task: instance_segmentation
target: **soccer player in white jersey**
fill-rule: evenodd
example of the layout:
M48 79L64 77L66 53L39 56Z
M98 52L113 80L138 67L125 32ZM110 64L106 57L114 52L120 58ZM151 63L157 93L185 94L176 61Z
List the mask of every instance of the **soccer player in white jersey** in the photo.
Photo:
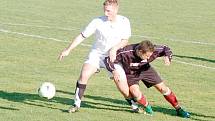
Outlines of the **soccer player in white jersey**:
M61 60L66 56L68 56L71 51L84 40L93 34L95 35L95 41L89 54L88 57L83 65L79 79L77 80L75 92L74 102L73 106L70 107L68 111L69 113L78 111L81 105L81 99L84 94L88 80L97 70L101 68L105 68L103 61L106 56L109 56L111 61L113 62L116 58L116 52L118 49L127 45L129 37L131 36L131 31L129 19L125 17L117 14L118 13L119 3L118 5L118 0L106 0L103 4L104 12L104 16L101 16L94 19L89 23L86 27L69 45L69 46L62 51L59 56L59 60ZM115 83L118 85L120 83ZM127 100L128 102L132 100Z

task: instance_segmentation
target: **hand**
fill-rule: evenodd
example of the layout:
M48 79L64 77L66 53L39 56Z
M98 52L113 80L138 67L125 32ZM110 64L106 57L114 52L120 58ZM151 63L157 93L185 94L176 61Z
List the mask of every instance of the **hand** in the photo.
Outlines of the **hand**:
M71 50L65 49L64 49L59 56L58 59L61 61L64 57L69 55L70 51Z
M119 81L120 77L119 72L118 74L117 70L113 70L115 71L112 71L113 77L115 81Z
M110 61L113 62L116 60L116 51L113 47L109 52Z
M171 62L170 61L168 56L166 56L165 55L164 60L165 65L169 66Z

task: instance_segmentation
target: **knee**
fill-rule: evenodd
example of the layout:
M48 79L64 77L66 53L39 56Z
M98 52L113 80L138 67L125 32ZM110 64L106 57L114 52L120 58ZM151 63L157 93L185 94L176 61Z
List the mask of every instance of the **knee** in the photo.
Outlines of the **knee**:
M91 76L93 74L88 73L90 72L82 71L79 78L79 82L83 83L87 83L87 82Z
M155 87L158 91L164 95L169 94L171 92L169 88L162 82L162 83L155 85Z
M131 94L132 92L133 97L138 98L136 99L140 99L142 95L142 94L140 90L136 88L131 88L133 89L130 89Z
M87 83L87 82L92 75L97 71L97 68L89 64L84 64L82 68L81 73L79 77L79 81L83 83Z
M89 76L85 74L81 74L78 81L80 84L87 84L89 77Z
M167 87L163 88L161 88L160 92L164 95L169 95L171 92L171 90Z

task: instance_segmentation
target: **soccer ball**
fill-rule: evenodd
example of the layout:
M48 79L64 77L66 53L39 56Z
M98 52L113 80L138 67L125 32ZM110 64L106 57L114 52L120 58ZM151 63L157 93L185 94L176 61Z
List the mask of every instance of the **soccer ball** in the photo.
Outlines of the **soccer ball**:
M46 82L42 83L43 84L39 87L38 92L39 96L47 99L50 99L54 97L56 92L55 86L51 83L49 82Z

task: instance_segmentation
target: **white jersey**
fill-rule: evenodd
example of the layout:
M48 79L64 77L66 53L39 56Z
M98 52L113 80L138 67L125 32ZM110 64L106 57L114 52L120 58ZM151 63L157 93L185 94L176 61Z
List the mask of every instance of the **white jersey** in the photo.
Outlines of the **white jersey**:
M110 49L116 45L121 42L122 39L129 39L129 38L131 35L131 29L129 20L125 17L117 14L116 21L112 23L113 22L108 21L106 16L103 16L93 19L82 32L82 35L87 38L93 34L95 34L95 41L92 47L92 50L90 51L96 51L100 53L101 54L107 55L109 50Z

